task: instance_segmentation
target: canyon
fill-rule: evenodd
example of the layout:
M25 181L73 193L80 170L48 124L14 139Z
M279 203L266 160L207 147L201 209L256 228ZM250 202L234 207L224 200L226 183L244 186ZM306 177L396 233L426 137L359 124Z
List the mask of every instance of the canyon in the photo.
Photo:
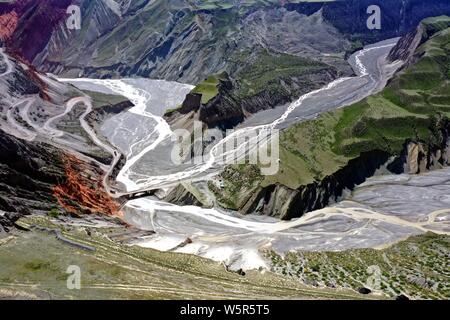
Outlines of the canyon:
M14 255L14 250L26 251L30 245L37 253L43 250L33 239L37 239L49 245L50 265L61 271L59 251L74 255L92 269L95 264L122 262L137 277L132 282L122 269L117 274L133 283L154 274L158 282L155 288L139 283L128 287L121 284L98 284L92 277L91 293L106 287L108 290L153 292L151 296L177 297L177 287L187 295L204 297L208 295L191 285L198 277L201 288L212 297L243 297L247 291L259 297L281 297L280 283L287 283L286 295L355 297L355 282L339 278L339 284L350 291L334 290L318 266L309 266L307 270L297 264L316 261L309 253L331 260L342 253L345 260L354 254L363 256L367 249L373 256L409 254L403 249L404 242L421 249L427 258L448 262L444 256L423 249L422 238L448 251L449 221L449 3L432 0L426 8L418 0L379 3L385 13L382 31L369 32L362 23L365 22L366 1L289 3L284 5L259 2L239 6L236 2L187 1L15 1L0 6L0 259L5 267L0 290L14 268L12 262L23 258ZM176 129L191 129L198 120L203 129L223 131L234 128L233 134L201 147L205 161L172 163ZM271 142L262 134L264 130L280 130L278 173L265 176L260 164L236 164L231 160L244 159L256 151L258 145ZM423 289L386 277L386 287L378 293L394 298L401 288L416 297L448 298L448 285L441 272L434 279L433 285ZM66 5L75 3L83 10L81 31L66 31L64 22ZM248 135L256 137L228 150L222 148L231 140ZM40 263L22 262L30 277L42 271ZM242 284L246 288L231 294L220 279ZM424 274L404 270L413 283ZM102 273L109 283L115 278L115 270ZM267 280L267 288L254 289L254 283ZM350 16L359 17L354 25L344 23ZM64 289L56 289L58 295L71 296ZM180 272L188 278L177 284ZM219 289L215 295L207 282ZM300 285L289 277L303 279Z

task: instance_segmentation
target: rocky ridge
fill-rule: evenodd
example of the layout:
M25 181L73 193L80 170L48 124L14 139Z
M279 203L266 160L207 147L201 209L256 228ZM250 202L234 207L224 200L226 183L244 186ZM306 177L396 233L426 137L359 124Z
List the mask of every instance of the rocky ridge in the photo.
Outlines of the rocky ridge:
M99 152L92 141L83 136L79 119L71 119L70 113L55 121L54 127L46 124L48 120L62 113L69 99L87 94L73 87L59 83L38 72L19 58L15 58L2 52L1 65L4 72L0 78L0 152L2 156L0 160L0 193L1 231L7 231L15 226L15 221L24 215L33 214L43 214L55 216L68 214L76 216L83 214L120 215L120 202L110 198L103 187L104 167L101 162L108 162L110 158ZM116 113L127 110L133 105L122 97L97 94L92 96L93 112L88 115L88 122L98 124ZM62 138L58 138L55 132L65 126L69 132L63 132Z
M228 169L221 175L228 187L223 190L214 190L221 204L239 211L244 214L255 213L276 216L282 219L290 219L302 216L304 213L323 208L341 199L345 194L383 168L395 174L404 173L415 174L441 168L449 165L449 121L448 111L441 103L443 96L438 100L405 103L398 95L404 94L402 88L410 86L411 72L418 76L422 74L422 64L442 66L442 69L433 76L439 79L431 88L425 88L432 94L446 94L445 82L449 72L442 60L448 56L445 52L435 51L439 47L445 46L448 32L448 16L425 20L414 33L406 35L391 52L391 59L402 58L407 60L407 66L398 72L384 91L377 96L329 115L325 115L305 126L324 125L329 127L321 128L327 132L332 131L332 137L338 145L331 145L331 151L337 159L343 156L348 160L330 175L317 178L311 183L303 184L298 188L289 187L282 183L265 183L263 178L249 178L249 183L238 182L234 178L249 170L249 167ZM382 101L388 111L394 102L409 111L404 117L396 112L392 119L370 120L370 110L381 107L373 101ZM333 120L328 124L328 120L343 116L356 117L354 121L345 120L352 127L348 128ZM295 132L299 129L291 128L286 135L287 140L293 134L306 134L310 131ZM367 142L367 136L369 130L375 130L375 140ZM393 138L390 132L382 132L395 125L397 137ZM419 88L423 82L413 84L410 88ZM316 138L322 141L320 130ZM411 118L411 114L417 114L416 118ZM424 104L428 105L427 109L422 109ZM430 29L430 25L440 27ZM237 184L237 188L230 187ZM234 199L230 204L229 199Z

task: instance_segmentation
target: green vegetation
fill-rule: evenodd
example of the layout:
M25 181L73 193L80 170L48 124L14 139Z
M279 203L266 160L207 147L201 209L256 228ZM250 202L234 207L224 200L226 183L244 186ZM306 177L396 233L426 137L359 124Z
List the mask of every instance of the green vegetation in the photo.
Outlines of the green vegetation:
M196 86L191 92L192 93L197 93L202 95L201 103L203 104L207 104L210 100L217 96L218 92L219 94L218 88L219 82L220 84L219 76L215 75L211 75L206 79Z
M165 111L164 116L169 116L176 112L177 111L183 106L181 105L176 106L178 107L168 109Z
M232 8L236 6L236 1L232 0L197 0L195 1L191 1L191 5L193 9L200 10L221 10L228 9ZM265 6L280 5L280 0L239 0L239 6L242 7ZM333 2L337 0L287 0L286 3L291 3L314 2Z
M233 3L232 2L228 3L228 1L218 0L201 0L197 1L193 1L192 3L192 7L193 9L202 10L214 10L229 9L233 7Z
M432 17L422 20L422 24L427 32L427 34L431 35L435 34L435 33L450 27L450 21L449 17L444 15L445 16Z
M279 182L291 187L295 187L326 176L334 172L351 159L358 157L361 153L378 149L398 155L406 139L419 139L426 142L433 138L434 132L430 130L433 119L440 118L444 119L450 115L450 34L450 29L445 29L434 36L418 49L417 56L421 57L417 62L398 74L384 91L346 108L322 115L316 120L299 124L285 132L282 137L282 160L280 173L274 177L268 177L265 184Z
M22 227L30 228L34 225L59 230L65 238L96 248L94 252L81 250L60 241L47 232L35 231L16 233L5 240L0 238L0 296L13 296L19 292L23 296L40 299L198 299L268 299L328 298L353 299L362 297L349 290L340 290L309 288L292 279L287 279L271 273L249 272L244 277L232 272L228 272L221 264L191 255L159 252L154 250L120 244L110 240L112 234L130 231L124 227L118 226L114 228L94 228L63 226L52 224L47 217L29 216L18 221ZM69 290L65 284L69 275L65 272L70 265L80 266L81 272L81 290Z
M60 214L59 210L55 208L51 209L48 213L48 216L54 218L58 218Z
M218 202L225 207L235 210L238 210L245 201L254 193L256 188L259 186L263 179L261 175L258 166L252 165L238 164L240 165L234 165L227 168L220 175L223 182L223 188L219 188L215 184L211 182L208 184L209 188L215 195Z
M276 175L265 177L260 186L273 185L279 183L293 189L308 184L332 174L347 164L349 160L356 158L362 153L374 150L383 150L394 155L399 154L405 141L409 139L419 139L425 142L436 142L436 121L443 123L450 117L450 27L434 34L417 49L415 62L395 76L388 86L380 93L348 107L323 114L316 119L300 123L284 131L280 138L280 170ZM439 17L425 20L428 30L450 26L450 17ZM239 195L239 189L234 191Z
M272 52L265 50L254 52L244 50L234 54L229 58L229 64L237 66L246 66L235 75L235 82L231 93L233 100L240 101L250 101L255 98L261 98L274 106L291 101L291 99L319 87L323 84L327 82L330 73L336 73L333 67L324 63L313 60L292 55ZM206 104L219 94L221 80L228 81L228 75L223 73L210 76L195 87L190 93L202 94L201 104ZM324 78L324 83L317 81L313 82L309 77L322 73L315 78ZM169 116L178 110L180 106L169 110L164 115ZM256 105L252 102L247 102L251 107Z
M335 287L356 289L367 286L369 278L379 271L380 281L377 291L392 297L396 296L402 293L412 298L419 299L450 299L450 273L448 269L450 262L448 251L450 244L450 237L429 233L424 235L412 237L391 247L382 250L366 249L352 250L341 252L291 252L282 257L272 251L267 252L267 257L271 259L273 266L272 271L301 281L317 287Z
M352 41L351 42L351 47L349 51L347 52L353 53L351 52L355 52L359 50L363 49L364 45L362 41L360 40L354 40Z
M263 92L271 96L279 96L281 91L285 90L281 84L283 80L287 85L292 81L291 78L300 77L332 69L329 65L313 60L287 54L275 54L264 50L257 55L256 59L239 73L237 77L239 84L239 88L236 94L239 98L244 99L257 95ZM249 57L249 52L242 52L236 59L242 63ZM301 91L309 87L315 85L307 80L303 80Z

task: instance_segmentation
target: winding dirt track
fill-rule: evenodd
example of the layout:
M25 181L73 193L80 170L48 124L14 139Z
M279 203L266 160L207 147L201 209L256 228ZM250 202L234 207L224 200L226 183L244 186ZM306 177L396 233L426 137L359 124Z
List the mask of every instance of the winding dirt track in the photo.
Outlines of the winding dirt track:
M86 96L81 96L72 99L67 102L65 107L64 112L50 118L41 126L34 122L29 117L29 113L30 107L38 100L34 97L28 97L16 100L8 109L6 113L6 118L9 130L8 133L20 139L28 141L33 141L39 138L49 143L57 146L71 153L84 160L95 162L101 168L109 173L113 170L120 158L120 154L110 146L102 142L97 136L92 128L88 124L85 118L93 110L91 99ZM95 159L87 156L69 147L76 147L78 146L62 139L66 132L59 130L52 126L57 120L63 118L72 111L75 105L80 103L86 105L86 110L79 118L81 126L86 132L95 144L110 153L113 157L112 165L106 166ZM7 69L0 76L0 78L5 78L14 72L14 66L2 48L0 48L1 62L5 63ZM16 120L17 115L26 123L27 128ZM19 114L15 114L17 110Z

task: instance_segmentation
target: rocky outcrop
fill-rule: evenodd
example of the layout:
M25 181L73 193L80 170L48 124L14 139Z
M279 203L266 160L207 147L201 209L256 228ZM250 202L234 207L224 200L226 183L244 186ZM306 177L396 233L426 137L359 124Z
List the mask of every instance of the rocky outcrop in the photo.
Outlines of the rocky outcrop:
M5 133L0 131L0 152L2 156L0 160L0 211L5 213L0 219L0 223L5 230L13 227L15 221L24 215L35 213L46 213L52 210L65 211L72 214L78 215L82 213L90 214L95 213L113 215L117 215L119 211L119 205L107 195L102 186L102 181L104 173L93 164L87 163L65 154L60 150L50 145L43 143L22 141Z
M409 61L416 51L416 50L423 42L424 38L423 29L422 25L417 29L410 32L404 37L399 40L397 44L391 51L388 57L389 61L393 62L399 60L405 61L407 65L409 65L408 61Z
M11 37L16 29L18 24L18 16L16 12L15 11L11 11L11 12L1 15L0 16L0 41L6 41L11 38Z
M323 7L323 14L326 20L342 33L348 35L353 39L359 39L365 43L371 43L387 39L406 35L410 31L415 29L423 19L434 16L445 15L450 15L450 3L446 0L429 0L425 2L421 0L350 0L348 1L342 1L330 2ZM369 16L367 10L371 5L376 5L380 7L381 15L381 29L377 30L370 30L367 26L367 20Z
M241 211L246 214L253 213L275 216L285 220L289 220L295 218L300 217L305 213L323 208L338 201L344 194L345 190L353 190L355 186L361 184L368 178L374 175L375 172L389 160L390 155L383 151L375 151L362 154L359 158L352 160L344 167L335 173L319 181L306 185L302 186L298 189L294 190L282 185L275 185L260 189L257 196L251 199L243 207Z
M47 213L53 210L78 215L83 213L88 214L96 213L100 214L119 215L119 205L107 195L103 188L102 181L104 172L92 163L84 162L72 156L63 153L60 149L45 143L23 141L0 131L0 152L2 156L0 160L0 212L5 212L0 218L0 223L5 230L15 226L14 222L22 216L34 213Z
M186 97L180 108L165 114L169 124L174 124L182 115L191 114L192 121L197 120L203 122L207 127L211 128L218 127L224 130L234 127L245 119L244 111L234 96L235 85L229 77L227 73L223 73L213 77L217 77L217 94L211 98L208 102L202 104L202 98L203 94L195 91L195 89L190 93Z
M344 70L329 66L319 70L309 70L303 73L298 73L294 75L275 77L271 84L272 88L270 89L260 91L253 95L248 95L244 98L237 97L236 99L242 107L246 115L254 114L260 111L269 109L292 102L307 93L323 87L329 83L342 76L347 76L351 74ZM312 59L310 63L314 63Z
M268 186L264 188L260 187L240 203L239 211L244 214L254 213L273 216L286 220L300 217L305 213L321 209L335 203L344 196L346 191L352 191L356 186L361 184L374 175L378 169L384 167L393 174L418 174L433 170L440 169L450 164L450 122L446 117L439 115L431 120L429 141L418 139L406 141L402 150L398 155L385 151L373 151L362 154L358 157L348 162L348 164L333 174L311 184L304 185L297 189L292 189L280 184Z
M166 114L166 118L169 124L174 125L184 116L189 115L190 121L183 122L185 127L192 127L192 123L186 125L186 122L201 121L207 128L218 128L222 130L232 129L242 122L248 117L258 112L276 107L291 102L306 93L317 89L331 82L341 75L340 71L330 66L322 65L320 69L305 70L302 74L301 70L296 74L278 76L269 72L259 75L266 78L274 77L269 82L270 88L266 87L259 91L251 94L246 91L247 89L242 83L251 71L243 70L238 74L236 79L231 79L227 73L223 73L217 76L219 81L217 88L219 92L215 96L206 103L202 103L202 94L194 91L187 95L181 107ZM312 60L304 60L312 65L316 62Z
M16 222L23 216L23 212L22 214L17 212L8 212L0 211L0 235L1 237L2 233L6 233L10 232L13 228L21 229L23 228L16 224Z
M186 187L181 184L171 190L164 198L164 201L175 204L184 206L182 205L197 206L202 207L203 205Z
M63 23L64 23L67 16L66 11L68 6L72 4L75 0L22 0L16 1L4 2L0 4L0 14L4 15L11 14L15 15L14 22L10 19L7 20L9 27L14 27L12 33L8 32L8 36L6 42L10 51L15 52L31 63L37 55L44 50L50 40L55 29Z
M222 129L229 129L234 127L245 119L244 111L233 93L233 90L235 86L226 73L219 81L218 90L218 94L207 103L201 106L199 110L199 120L206 124L210 128L218 127Z
M83 213L96 214L119 215L119 203L111 198L103 188L104 169L95 159L103 160L112 156L97 152L91 139L82 139L83 130L78 116L67 116L64 120L66 124L70 123L70 137L64 135L59 142L51 136L47 136L43 126L43 122L58 114L47 114L45 109L61 108L63 113L63 106L71 96L84 94L72 87L58 84L25 64L23 60L4 55L6 73L0 78L0 123L0 205L2 231L9 230L21 216L29 214L64 214L79 215ZM133 105L124 98L98 94L93 97L93 111L87 117L88 122L92 124L94 129L98 128L100 122L113 115L124 111ZM29 101L28 110L20 117L8 116L8 110L20 104L20 100ZM80 138L80 141L86 141L85 145L74 143L64 143L72 138ZM78 130L81 136L75 136ZM22 135L21 130L28 133ZM111 101L123 101L117 103Z
M415 143L411 142L407 144L406 153L406 159L405 168L407 173L413 174L417 174L421 172L425 172L428 164L424 161L426 153L423 147L420 143Z
M176 110L181 114L186 114L192 112L196 112L200 109L201 105L202 94L198 93L194 93L190 92L186 97L180 109Z
M53 196L53 187L65 180L63 165L60 159L60 151L53 147L42 143L30 143L17 139L0 131L0 153L2 156L0 159L0 210L6 212L15 218L35 212L49 211L57 205L56 199Z
M344 168L320 181L304 186L294 190L279 184L259 189L251 196L239 210L243 214L253 213L273 216L285 220L301 217L305 213L321 209L339 201L346 192L354 189L357 185L361 184L374 175L375 172L388 162L390 156L387 152L377 151L361 155L361 157L351 161ZM423 144L409 141L405 146L404 153L388 165L388 169L397 174L402 173L418 174L443 167L449 165L450 153L450 148L428 152Z
M120 205L117 201L111 198L105 190L103 184L103 178L105 173L95 165L82 161L74 156L65 153L61 158L64 170L64 181L52 187L53 195L60 205L66 212L76 216L83 214L97 214L113 216L121 216Z
M406 35L400 39L396 45L391 51L388 57L389 61L393 62L397 60L401 60L405 62L402 68L405 69L416 62L420 57L417 51L420 45L426 42L430 37L438 32L450 26L450 20L446 19L440 19L440 16L435 18L428 18L421 22L417 28L411 31Z
M450 165L450 136L449 132L450 128L450 124L448 119L442 116L437 116L433 121L432 127L429 128L433 133L430 137L429 141L424 141L419 139L409 140L405 143L402 153L387 167L391 172L399 174L399 173L420 174L432 170L441 169L446 166Z
M277 185L266 188L261 189L259 193L252 199L250 199L243 208L242 211L246 213L250 213L255 212L260 214L278 217L284 219L285 215L295 198L299 193L297 190L293 190L282 185L278 184ZM252 208L256 202L257 206Z

